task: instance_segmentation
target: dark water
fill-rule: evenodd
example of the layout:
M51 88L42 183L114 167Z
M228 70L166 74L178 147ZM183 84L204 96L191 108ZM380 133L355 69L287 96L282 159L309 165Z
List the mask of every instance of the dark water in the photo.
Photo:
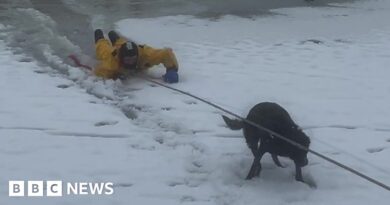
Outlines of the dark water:
M332 3L341 3L350 1L352 0L135 0L131 1L127 0L99 0L95 1L91 0L86 0L82 1L82 7L80 3L72 0L63 0L64 3L78 12L93 14L100 13L108 16L133 17L151 17L169 15L176 15L180 14L189 15L194 15L206 17L215 17L215 16L228 14L244 16L263 14L272 9L287 7L314 6L326 6Z
M113 23L121 19L130 17L135 18L154 17L170 15L194 15L203 18L216 18L219 16L228 14L246 17L254 15L258 15L271 14L270 10L277 8L303 6L328 6L329 3L340 3L349 2L353 0L316 0L312 1L298 0L81 0L0 0L0 23L11 26L6 31L6 35L2 35L0 38L6 41L8 45L15 48L15 52L19 52L24 53L33 57L41 62L47 63L51 66L57 66L52 62L53 56L65 60L68 53L78 53L85 56L94 56L93 31L96 27L108 30L113 28Z

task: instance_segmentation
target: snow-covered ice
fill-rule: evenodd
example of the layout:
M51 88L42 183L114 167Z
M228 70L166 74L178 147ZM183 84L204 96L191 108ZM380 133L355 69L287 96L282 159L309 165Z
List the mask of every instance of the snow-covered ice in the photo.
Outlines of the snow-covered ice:
M369 204L389 204L390 196L388 192L317 157L309 155L309 165L303 169L303 178L315 185L315 189L295 181L293 163L287 159L281 159L286 168L277 168L267 154L262 161L263 169L260 177L250 181L243 180L253 159L241 133L227 129L220 116L221 112L190 98L135 78L124 81L102 81L66 64L49 52L46 57L59 67L70 71L64 73L42 65L25 55L16 53L0 39L0 171L0 204L230 204ZM160 47L168 46L173 48L179 60L181 82L173 86L205 98L244 116L253 105L263 101L277 102L286 108L295 120L311 137L311 148L390 185L390 112L389 107L390 25L387 20L390 15L390 2L383 0L370 0L322 8L291 8L273 10L280 15L245 18L226 16L216 19L201 19L190 16L173 16L144 19L125 19L116 23L119 32L137 41ZM48 180L114 182L115 195L110 196L76 196L57 198L8 198L8 180ZM147 73L152 77L159 77L165 72L161 66ZM0 25L0 32L6 32L6 26Z

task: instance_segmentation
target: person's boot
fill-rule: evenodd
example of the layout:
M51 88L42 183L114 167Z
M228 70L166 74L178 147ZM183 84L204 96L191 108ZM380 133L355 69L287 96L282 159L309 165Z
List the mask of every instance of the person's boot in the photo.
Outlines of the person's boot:
M96 44L98 40L103 39L104 39L104 35L102 30L100 29L96 29L94 33L95 41Z
M114 31L110 31L108 34L108 36L113 46L115 43L120 37L115 31Z

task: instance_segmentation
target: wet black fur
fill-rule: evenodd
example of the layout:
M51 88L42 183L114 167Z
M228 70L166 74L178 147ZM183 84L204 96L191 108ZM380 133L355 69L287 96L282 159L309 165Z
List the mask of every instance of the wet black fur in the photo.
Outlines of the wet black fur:
M279 161L278 156L288 157L294 161L296 172L296 180L303 181L302 176L301 167L305 166L308 162L307 157L307 151L299 148L271 135L267 132L259 129L240 120L232 120L225 116L222 117L230 129L236 130L243 129L244 135L248 146L251 150L254 156L254 160L250 170L246 179L250 179L256 176L259 176L261 169L261 165L260 160L265 153L270 153L275 164L280 167L283 167ZM264 102L258 104L251 109L246 119L258 124L275 132L308 148L310 143L310 139L291 118L287 111L277 104L268 102Z

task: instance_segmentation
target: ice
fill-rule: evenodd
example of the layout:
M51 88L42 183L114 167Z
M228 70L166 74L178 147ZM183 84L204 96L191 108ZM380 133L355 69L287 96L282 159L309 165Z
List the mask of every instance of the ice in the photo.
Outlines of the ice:
M309 153L309 165L302 170L307 184L294 181L294 164L288 159L280 158L285 168L276 167L269 155L264 155L261 177L248 181L244 180L253 159L240 131L228 130L221 119L221 112L198 101L136 78L123 81L103 80L90 76L87 72L68 64L49 49L45 49L45 56L51 67L42 65L33 59L17 52L0 40L0 183L0 204L220 204L233 205L246 204L369 204L388 204L390 197L389 192ZM127 19L117 22L117 31L140 42L159 47L172 47L180 62L180 83L172 86L202 97L243 116L254 105L263 101L273 101L282 105L311 138L311 148L389 185L390 175L389 103L390 27L387 21L390 5L387 0L361 1L336 7L278 9L273 11L281 15L249 18L226 16L216 19L201 19L190 16L173 16L143 19ZM52 199L8 198L7 180L23 180L48 180L114 182L114 196L74 196ZM158 80L165 70L160 66L145 74ZM6 30L7 26L0 25L0 30Z

